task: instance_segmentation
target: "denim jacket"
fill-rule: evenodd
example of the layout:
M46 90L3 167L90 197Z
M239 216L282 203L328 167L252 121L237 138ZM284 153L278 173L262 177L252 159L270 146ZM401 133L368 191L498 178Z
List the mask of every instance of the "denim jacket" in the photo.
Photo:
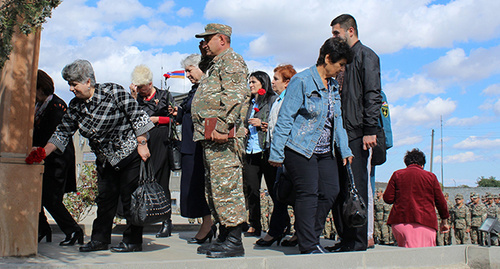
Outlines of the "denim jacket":
M279 112L278 118L271 143L271 150L269 160L278 163L282 163L284 159L284 148L287 147L304 156L309 159L313 154L314 149L325 125L326 119L328 112L328 92L324 85L315 65L292 77L288 86L282 106ZM339 149L343 159L353 155L348 145L348 140L346 131L343 126L341 111L341 105L337 82L333 79L334 93L334 124L332 134L332 153L335 157L334 143Z

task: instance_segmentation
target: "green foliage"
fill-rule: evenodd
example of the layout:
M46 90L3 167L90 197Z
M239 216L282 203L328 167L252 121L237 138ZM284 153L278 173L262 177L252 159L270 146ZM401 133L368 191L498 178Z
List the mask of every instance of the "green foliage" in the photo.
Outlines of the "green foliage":
M464 184L463 185L459 185L458 188L470 188L468 185Z
M478 187L500 187L500 180L495 180L497 179L493 176L491 176L487 178L483 176L482 176L477 179L476 183Z
M67 193L64 197L63 202L66 207L75 220L79 222L85 218L91 211L92 207L95 203L95 199L98 193L97 188L97 173L94 164L85 164L82 169L79 179L77 188L77 192Z
M47 17L51 17L52 9L56 8L61 2L61 0L5 0L0 8L0 70L2 69L5 63L9 58L12 48L11 40L15 30L16 25L23 34L28 35L38 27L39 27L45 22Z

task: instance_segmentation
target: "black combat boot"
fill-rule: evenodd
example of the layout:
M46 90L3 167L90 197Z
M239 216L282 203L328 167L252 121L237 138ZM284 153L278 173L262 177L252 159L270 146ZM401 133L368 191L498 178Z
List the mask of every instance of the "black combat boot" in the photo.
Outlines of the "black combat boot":
M220 258L235 257L244 256L244 248L242 242L242 227L239 225L235 227L227 227L228 232L226 240L220 244L214 245L208 250L207 255L208 258Z
M222 225L219 224L219 234L217 238L214 242L210 244L206 244L201 246L197 248L197 253L200 254L204 254L206 255L208 253L209 249L214 248L219 245L223 243L226 239L228 235L228 229Z

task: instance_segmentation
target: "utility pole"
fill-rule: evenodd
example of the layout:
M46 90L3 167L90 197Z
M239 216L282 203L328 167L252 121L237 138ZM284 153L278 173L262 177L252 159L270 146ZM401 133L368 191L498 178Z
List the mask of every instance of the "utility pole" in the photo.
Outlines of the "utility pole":
M431 138L431 148L430 165L430 170L431 174L433 170L433 159L434 143L434 133L435 133L434 129L432 129Z
M443 167L443 129L442 114L441 116L441 180L442 188L444 188L444 184Z

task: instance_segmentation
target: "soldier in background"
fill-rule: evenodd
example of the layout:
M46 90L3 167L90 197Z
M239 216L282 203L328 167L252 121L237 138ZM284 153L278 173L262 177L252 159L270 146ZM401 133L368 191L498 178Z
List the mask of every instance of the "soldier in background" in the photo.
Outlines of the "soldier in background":
M273 210L273 205L272 200L267 189L264 189L261 193L260 199L261 213L261 219L262 231L266 231L266 233L269 229L270 219L271 213Z
M500 209L499 205L496 204L494 200L495 196L490 193L489 192L486 196L486 205L487 217L492 218L500 218ZM491 243L491 245L499 245L498 239L498 235L494 234L493 233L491 239L490 237Z
M465 244L468 239L468 235L470 231L471 219L471 215L470 210L464 203L464 198L462 194L457 194L455 197L455 202L456 202L455 206L451 209L450 213L451 217L451 224L454 230L455 238L457 244Z
M337 233L335 227L331 210L330 211L326 219L325 226L323 233L325 239L335 240L336 238Z
M384 245L388 245L393 244L392 233L391 227L387 223L388 218L393 205L388 204L383 201L383 190L377 187L376 194L376 199L374 203L374 222L375 226L374 231L374 238L378 244Z
M500 194L497 194L494 198L494 200L498 207L500 204Z
M443 238L443 244L446 245L450 245L452 244L451 231L450 232L442 234ZM449 212L454 208L454 204L449 200L449 193L445 192L444 194L445 200L446 200ZM463 200L463 195L462 198Z
M484 242L483 237L483 233L478 230L481 225L485 219L487 214L486 207L481 201L479 195L475 193L471 193L472 200L471 211L471 231L470 229L471 243L476 244L483 245Z

